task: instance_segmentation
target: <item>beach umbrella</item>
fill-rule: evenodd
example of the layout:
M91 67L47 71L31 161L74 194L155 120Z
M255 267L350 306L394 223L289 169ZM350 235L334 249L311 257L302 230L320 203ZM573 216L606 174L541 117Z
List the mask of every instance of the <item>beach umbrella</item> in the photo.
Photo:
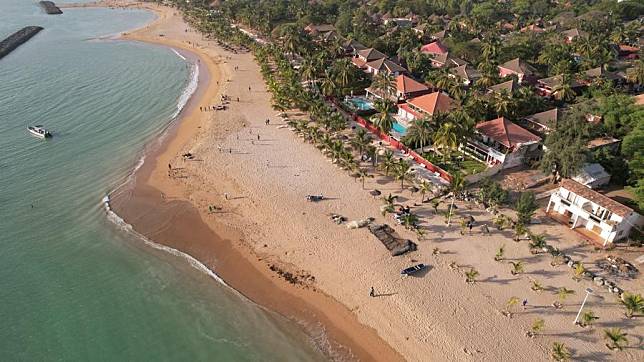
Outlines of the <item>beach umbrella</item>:
M373 197L377 197L377 196L381 195L381 191L380 191L376 189L373 190L369 192Z

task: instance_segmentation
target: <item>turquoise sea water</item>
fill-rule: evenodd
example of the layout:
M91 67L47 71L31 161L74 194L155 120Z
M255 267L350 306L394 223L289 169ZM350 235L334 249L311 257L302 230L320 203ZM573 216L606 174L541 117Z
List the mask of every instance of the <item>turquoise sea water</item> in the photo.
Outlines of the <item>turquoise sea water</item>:
M0 0L0 39L26 25L42 25L46 30L0 61L0 322L0 361L29 360L115 360L303 361L323 359L296 325L258 307L195 268L184 259L150 247L110 222L100 202L103 196L126 178L140 157L145 143L155 138L169 123L185 90L191 82L191 67L169 49L143 44L94 38L138 27L153 19L153 15L143 11L96 9L66 9L62 16L47 16L36 5L36 1ZM45 142L27 135L26 125L43 124L54 132L54 138Z

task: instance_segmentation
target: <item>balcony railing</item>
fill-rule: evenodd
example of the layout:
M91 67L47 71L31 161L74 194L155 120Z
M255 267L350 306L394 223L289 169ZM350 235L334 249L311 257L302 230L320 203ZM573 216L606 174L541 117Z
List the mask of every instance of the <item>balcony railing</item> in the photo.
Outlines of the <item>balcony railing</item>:
M502 153L498 151L492 147L484 144L483 143L476 140L472 139L468 140L468 146L478 149L486 153L490 156L500 161L501 162L503 162L505 158L505 154Z

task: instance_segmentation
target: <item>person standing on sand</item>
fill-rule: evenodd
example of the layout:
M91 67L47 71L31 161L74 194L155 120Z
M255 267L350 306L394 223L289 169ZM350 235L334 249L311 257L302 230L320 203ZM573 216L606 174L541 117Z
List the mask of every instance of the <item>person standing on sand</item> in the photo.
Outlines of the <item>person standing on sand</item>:
M229 197L228 193L224 193L224 196L227 201L229 198Z
M249 91L250 93L251 91L251 86L248 87Z
M370 297L374 297L376 296L374 287L372 286L370 290L370 294L369 292Z
M260 140L260 136L258 133L257 138L258 142Z
M522 303L523 309L524 310L526 309L528 301L526 300L528 299L524 299Z

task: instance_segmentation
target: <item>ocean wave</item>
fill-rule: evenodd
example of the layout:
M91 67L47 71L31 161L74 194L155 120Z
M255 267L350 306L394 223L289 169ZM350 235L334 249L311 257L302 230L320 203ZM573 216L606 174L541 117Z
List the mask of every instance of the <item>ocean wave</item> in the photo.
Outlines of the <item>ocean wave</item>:
M128 223L121 217L112 210L110 203L110 196L106 195L101 201L104 208L107 214L108 219L116 225L122 230L136 237L141 240L147 245L155 249L163 251L175 256L185 259L194 268L206 274L216 281L241 295L238 291L231 287L220 277L205 265L190 255L179 250L154 242L135 230L132 225Z
M199 65L196 63L191 63L191 77L190 81L188 85L178 99L177 108L176 112L171 116L171 120L177 117L181 112L197 89L199 84ZM186 58L182 56L176 50L172 49L178 56L185 60Z

